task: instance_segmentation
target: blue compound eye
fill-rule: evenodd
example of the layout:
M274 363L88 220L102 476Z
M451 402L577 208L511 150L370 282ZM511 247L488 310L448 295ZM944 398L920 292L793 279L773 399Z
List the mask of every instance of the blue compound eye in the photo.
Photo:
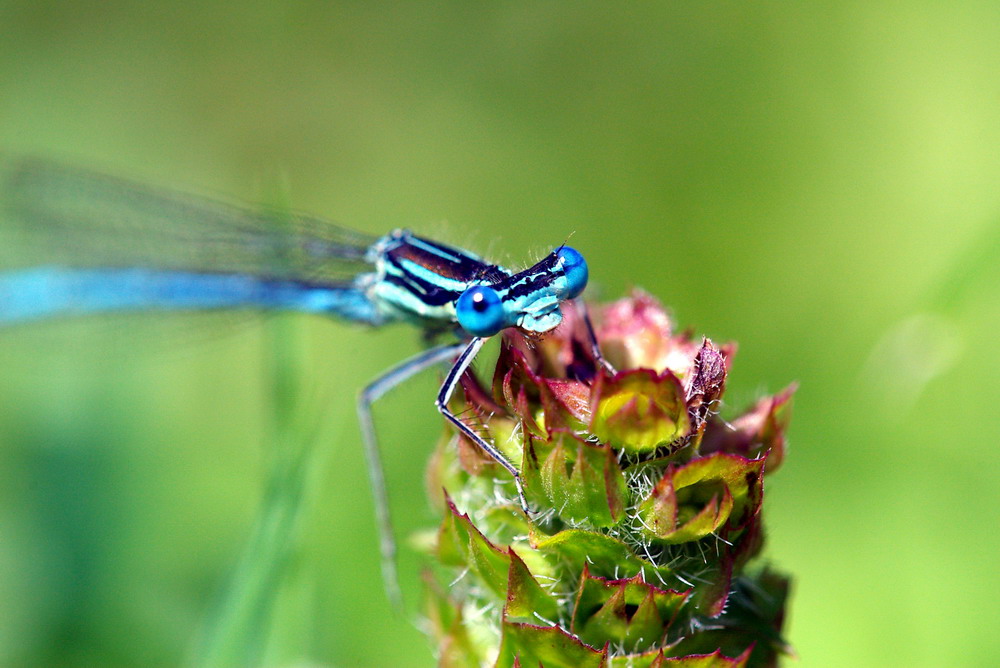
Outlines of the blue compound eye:
M459 325L467 332L473 336L482 337L492 336L507 326L505 309L497 292L488 286L480 285L468 289L459 298L456 304L456 313Z
M561 268L567 281L567 293L565 298L572 299L579 295L587 285L589 274L586 262L581 254L571 247L563 246L557 250L556 254L561 261Z

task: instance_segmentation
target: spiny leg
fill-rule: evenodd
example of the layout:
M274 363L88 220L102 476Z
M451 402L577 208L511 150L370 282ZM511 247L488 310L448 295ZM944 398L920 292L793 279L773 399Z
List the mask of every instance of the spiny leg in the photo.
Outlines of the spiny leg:
M592 353L599 364L609 373L613 375L617 372L612 365L604 358L600 350L595 331L586 305L583 299L579 297L573 300L577 308L582 315L585 325Z
M381 568L387 594L394 605L401 608L402 600L396 569L396 549L382 462L372 415L372 404L390 390L421 371L455 357L466 346L462 343L439 346L412 357L393 367L365 387L359 395L357 408L374 501L380 539Z
M448 409L448 403L462 375L468 368L484 344L486 338L478 337L472 339L450 369L436 399L436 406L443 416L455 425L464 435L470 439L513 476L520 504L526 514L531 514L524 495L520 474L516 467L493 445L486 441Z

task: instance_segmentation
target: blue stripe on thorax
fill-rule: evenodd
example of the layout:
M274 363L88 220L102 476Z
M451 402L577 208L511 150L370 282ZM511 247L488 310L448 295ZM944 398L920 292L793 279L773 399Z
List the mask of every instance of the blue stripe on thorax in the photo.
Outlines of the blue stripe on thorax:
M470 282L446 277L442 276L434 271L408 259L402 259L397 261L401 274L414 278L425 285L432 286L441 290L458 293L462 292L470 286Z
M377 279L370 283L369 294L382 313L394 318L404 318L426 322L449 323L455 322L455 302L466 289L489 278L510 276L506 270L484 262L477 256L465 251L415 236L406 231L396 231L374 246L380 250L374 258Z
M438 243L429 241L408 233L403 238L406 243L426 252L435 255L448 262L457 264L467 260L478 261L482 261L479 257L465 251L444 246Z

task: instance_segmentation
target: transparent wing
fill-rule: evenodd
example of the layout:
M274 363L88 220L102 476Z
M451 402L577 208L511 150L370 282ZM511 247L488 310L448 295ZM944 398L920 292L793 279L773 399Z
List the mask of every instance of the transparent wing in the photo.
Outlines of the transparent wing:
M308 216L245 208L205 198L158 189L30 157L0 156L0 271L43 265L74 267L139 267L220 273L235 273L305 281L317 285L340 285L371 268L364 258L375 237L347 230Z

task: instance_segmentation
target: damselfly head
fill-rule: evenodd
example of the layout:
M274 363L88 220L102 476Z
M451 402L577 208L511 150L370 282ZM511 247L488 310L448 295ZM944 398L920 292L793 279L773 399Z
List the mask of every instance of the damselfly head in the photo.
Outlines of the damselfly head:
M485 281L468 289L456 300L455 311L458 323L468 334L478 337L492 336L509 327L516 327L530 335L546 333L554 329L562 322L561 303L582 293L588 281L588 268L583 256L573 248L561 246L533 266L517 274L494 281Z

